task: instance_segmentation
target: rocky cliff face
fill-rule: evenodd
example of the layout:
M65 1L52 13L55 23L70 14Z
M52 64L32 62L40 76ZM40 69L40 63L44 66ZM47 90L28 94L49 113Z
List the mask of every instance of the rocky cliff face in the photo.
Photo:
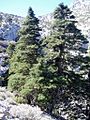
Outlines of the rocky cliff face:
M22 17L16 15L8 14L0 12L0 39L10 40L8 41L12 40L16 40L18 36L17 33L17 32L20 28L21 22L23 19Z
M14 40L15 41L17 39L18 35L17 36L18 31L20 28L22 21L24 18L20 16L9 14L4 13L0 12L0 39L8 40L9 41ZM50 30L53 17L53 15L51 14L46 14L48 15L40 16L39 15L40 23L40 27L42 28L41 35L43 36L47 36L45 35L49 34Z
M72 8L71 8L75 16L77 21L78 21L77 26L88 39L90 42L90 0L74 0Z
M44 16L39 16L40 23L39 24L42 29L41 34L42 37L46 36L50 33L53 21L54 17L53 19L53 14L51 13L52 14L42 15Z
M4 76L8 70L9 66L9 65L5 63L6 59L8 59L8 56L5 52L5 50L8 45L8 43L12 41L12 40L15 41L16 41L18 37L18 33L17 35L19 28L20 30L21 23L23 19L24 18L16 15L8 14L1 12L0 13L0 77L4 77ZM2 84L1 82L0 85Z
M18 31L20 28L22 22L24 18L20 16L9 14L4 13L0 12L0 37L1 39L10 40L8 41L13 40L15 41L17 39L18 35L17 36ZM53 21L52 22L53 16L52 14L46 14L48 15L40 16L38 17L40 21L40 24L39 24L42 29L41 34L42 38L43 37L49 34L51 29L51 24Z

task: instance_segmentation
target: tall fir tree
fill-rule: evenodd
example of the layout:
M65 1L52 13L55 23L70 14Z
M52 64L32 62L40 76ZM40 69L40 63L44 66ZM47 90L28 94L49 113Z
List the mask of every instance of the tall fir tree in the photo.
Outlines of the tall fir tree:
M85 64L84 58L84 54L86 54L87 48L86 48L82 46L88 43L88 42L85 37L81 34L80 30L77 29L75 25L76 22L74 18L75 18L72 14L72 13L67 6L62 5L64 4L59 4L59 5L55 11L54 12L54 20L53 31L50 36L49 36L44 40L43 45L46 47L44 48L46 61L49 66L51 65L53 70L53 75L57 76L59 78L63 77L64 78L66 82L72 82L72 78L73 80L78 82L76 78L74 76L79 77L81 68L82 68L82 65ZM82 69L81 73L84 74L84 72ZM60 81L55 80L58 82ZM80 72L77 72L78 71Z
M40 29L38 25L39 23L39 21L35 16L34 12L31 7L30 7L28 11L28 14L24 21L22 25L22 27L19 32L20 39L19 40L16 44L16 46L14 50L13 54L10 60L10 67L9 74L8 89L13 90L11 91L17 90L19 92L23 90L24 88L24 86L29 79L30 81L30 70L33 66L33 65L37 63L37 59L39 56L39 51L40 47L39 45L40 35L39 33Z
M42 71L43 77L44 78L41 82L45 85L43 86L47 86L46 92L47 94L46 96L48 100L46 101L49 107L49 112L53 112L54 109L55 111L55 107L58 109L61 101L64 102L69 98L71 97L70 95L71 91L74 92L76 93L74 94L79 94L81 90L81 86L83 90L83 85L86 73L85 70L84 70L87 63L85 58L84 56L86 53L88 48L82 47L88 43L88 42L84 36L82 35L80 29L79 31L75 25L75 23L76 23L74 15L72 13L69 8L62 3L61 2L54 12L54 20L53 29L50 35L44 40L42 44L44 53L43 72ZM63 95L64 93L64 97ZM50 107L51 105L51 109Z
M9 78L8 87L11 90L18 90L20 94L22 94L24 98L26 94L26 98L28 101L28 103L37 104L50 113L58 114L56 112L58 111L60 106L60 102L67 103L69 99L68 98L72 99L70 88L74 93L73 89L75 92L80 93L83 81L84 81L84 75L86 75L85 70L84 70L87 63L86 58L85 60L84 53L88 50L82 46L88 43L88 42L81 33L80 30L77 29L75 25L76 21L75 21L74 17L68 7L62 4L59 4L59 5L54 12L54 24L52 28L53 28L51 34L42 41L43 52L43 57L39 56L40 48L40 44L39 39L40 37L38 24L39 20L35 17L33 12L31 8L29 10L28 15L26 18L20 31L20 39L17 43L15 50L12 57L10 61L11 64L10 69L10 74Z

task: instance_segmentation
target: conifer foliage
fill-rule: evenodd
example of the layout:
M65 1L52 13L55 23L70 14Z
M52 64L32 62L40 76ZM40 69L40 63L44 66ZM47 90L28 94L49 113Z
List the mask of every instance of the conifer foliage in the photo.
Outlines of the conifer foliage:
M28 11L28 14L23 23L22 26L21 30L19 32L20 39L19 40L16 44L16 46L14 50L13 54L10 60L10 66L9 75L8 88L11 90L16 90L20 92L24 87L25 83L30 79L30 70L32 66L33 68L33 64L36 64L37 63L37 59L39 55L39 47L40 49L39 44L40 35L39 33L40 29L38 25L39 24L39 20L36 18L34 13L31 7L30 7Z
M81 33L80 30L77 29L75 25L76 22L74 18L75 18L72 14L72 13L67 6L62 5L64 4L59 4L59 5L54 12L54 22L53 29L51 35L46 38L43 43L45 54L45 58L47 63L50 68L50 71L53 72L51 76L56 77L58 78L54 81L54 79L53 78L53 82L58 85L58 83L62 83L60 82L62 81L67 84L67 83L75 81L77 81L77 77L81 79L80 72L81 67L82 68L82 64L86 64L85 63L83 59L83 55L87 50L87 48L85 48L82 46L88 43L88 42ZM83 73L84 71L82 70L81 73ZM76 71L78 71L79 69L79 72Z
M57 114L60 106L63 103L68 104L68 101L73 98L70 94L71 92L75 95L80 93L81 89L83 89L83 85L85 78L86 73L85 72L85 67L87 63L87 62L84 56L87 50L83 45L87 44L88 42L77 28L76 29L75 22L76 24L75 18L72 14L72 13L68 7L62 4L58 4L60 5L55 9L53 16L54 14L54 20L52 28L50 35L41 41L40 40L40 35L39 33L40 29L38 25L39 21L35 16L33 11L32 8L29 8L28 14L26 18L23 23L22 27L19 33L20 37L19 41L17 43L12 56L10 60L10 66L9 75L8 88L13 91L18 91L20 95L28 101L28 103L33 104L37 104L45 110L51 113Z
M83 68L86 64L84 56L87 50L88 49L82 46L86 44L88 43L88 42L77 28L76 29L75 22L76 24L75 18L69 8L61 3L55 10L54 13L54 23L52 29L53 27L51 34L44 39L42 44L43 46L44 56L44 60L43 65L44 63L43 75L44 79L42 82L47 89L46 90L47 96L46 94L47 101L46 101L49 107L49 111L50 113L54 112L56 115L56 111L58 111L61 103L66 101L67 98L67 104L68 102L68 98L72 97L70 95L71 92L74 92L75 96L76 94L80 94L81 89L83 89L83 85L85 78L85 66L83 70Z

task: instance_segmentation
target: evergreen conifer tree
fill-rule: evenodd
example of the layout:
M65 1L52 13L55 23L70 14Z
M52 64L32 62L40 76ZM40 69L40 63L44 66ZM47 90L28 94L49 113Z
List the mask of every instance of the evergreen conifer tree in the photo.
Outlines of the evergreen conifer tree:
M53 75L57 76L58 79L56 79L55 84L62 81L59 80L59 77L65 80L65 82L79 81L79 80L77 81L77 76L79 78L80 73L82 73L82 75L84 71L83 70L80 72L80 71L82 67L82 64L85 64L84 59L84 54L86 53L87 49L88 48L83 47L84 45L88 43L88 42L81 33L80 30L77 29L75 25L76 22L74 18L75 18L72 14L72 13L67 6L62 5L64 4L59 4L59 5L55 11L54 12L54 20L53 31L50 36L49 36L44 40L43 44L45 47L44 49L45 53L45 57L46 61L50 68L51 65L53 70ZM79 72L77 72L78 70ZM75 77L76 75L76 79Z
M30 80L30 71L33 66L33 65L37 63L37 59L39 56L40 47L39 46L40 35L39 33L40 29L38 25L39 23L39 21L35 16L34 12L31 7L30 7L28 11L28 14L24 21L22 25L22 27L19 32L20 39L19 40L16 44L16 46L14 50L13 54L10 60L10 67L9 74L8 89L12 90L10 91L14 91L14 90L19 92L19 93L23 90L25 89L23 88L27 89L24 86L27 82L28 81ZM28 90L26 90L28 93L29 88Z
M43 69L43 78L42 82L47 89L46 90L46 94L47 92L46 98L49 99L45 102L48 104L49 108L49 112L51 112L52 113L55 108L55 106L57 110L59 108L59 104L61 101L65 102L65 98L68 103L68 98L72 97L70 95L71 91L72 92L74 92L78 94L81 90L82 85L86 74L84 69L87 63L86 61L85 63L85 59L84 55L86 54L87 49L88 48L82 47L88 43L88 42L81 33L81 31L76 28L75 23L76 23L74 15L72 15L72 13L69 8L61 3L56 9L54 12L54 22L53 29L50 35L44 40L43 41L42 45L43 45L44 56ZM64 97L63 95L64 93ZM51 109L50 107L51 105Z

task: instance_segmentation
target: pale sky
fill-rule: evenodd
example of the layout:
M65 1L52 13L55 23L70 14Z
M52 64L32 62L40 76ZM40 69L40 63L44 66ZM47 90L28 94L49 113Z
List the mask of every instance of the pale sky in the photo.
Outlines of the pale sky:
M22 16L26 16L27 14L27 12L30 5L33 9L36 15L38 16L53 12L54 10L58 5L58 4L63 2L64 4L70 6L72 4L73 0L0 0L0 12L8 13L17 15Z

